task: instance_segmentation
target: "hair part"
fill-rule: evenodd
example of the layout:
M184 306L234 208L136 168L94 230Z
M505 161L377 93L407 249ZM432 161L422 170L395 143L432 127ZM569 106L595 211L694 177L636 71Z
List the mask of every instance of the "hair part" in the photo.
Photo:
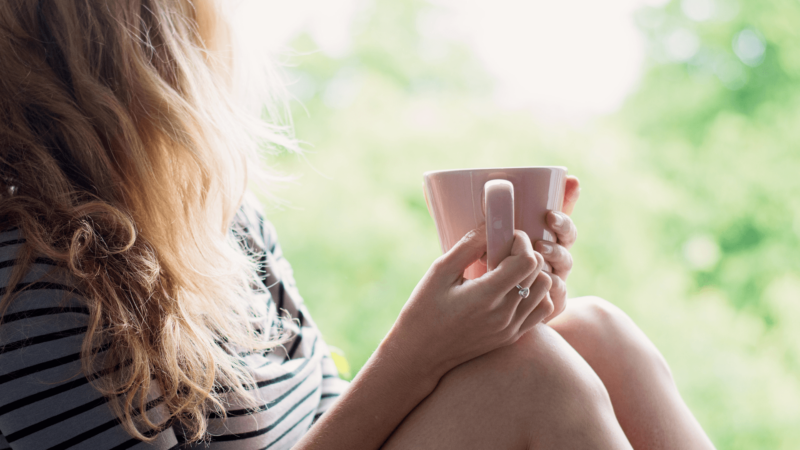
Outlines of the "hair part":
M206 416L212 409L224 415L223 398L214 387L224 386L251 406L253 379L226 347L227 343L268 351L284 339L267 340L254 329L253 322L259 315L257 260L227 233L250 181L266 191L270 184L269 173L260 168L259 144L296 148L289 126L267 123L237 102L243 88L236 83L242 65L224 7L212 0L7 0L0 3L0 210L0 225L21 227L26 240L0 304L0 318L15 297L14 290L38 254L53 260L73 275L92 315L82 348L83 371L87 376L116 365L119 369L92 382L107 398L127 432L148 442L157 426L143 413L152 383L159 384L171 419L180 421L193 441L206 435ZM101 359L93 349L110 346Z

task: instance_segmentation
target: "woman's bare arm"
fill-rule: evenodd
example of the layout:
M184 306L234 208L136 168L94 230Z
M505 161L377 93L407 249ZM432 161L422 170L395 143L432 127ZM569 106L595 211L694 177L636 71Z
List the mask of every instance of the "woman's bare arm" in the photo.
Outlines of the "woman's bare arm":
M330 410L325 413L298 444L293 448L300 449L368 449L379 448L408 414L432 392L443 374L425 373L416 369L413 361L406 357L393 338L393 328L352 382L347 391Z
M434 390L439 381L448 371L462 363L513 342L553 312L553 305L547 294L551 284L550 278L541 272L544 262L542 256L534 252L529 239L523 232L517 231L511 253L496 269L475 280L463 279L463 270L481 257L486 248L485 231L481 229L472 232L434 263L417 286L391 330L339 400L320 419L294 448L302 450L319 449L378 449L406 416ZM517 284L530 287L530 295L523 299L518 293Z

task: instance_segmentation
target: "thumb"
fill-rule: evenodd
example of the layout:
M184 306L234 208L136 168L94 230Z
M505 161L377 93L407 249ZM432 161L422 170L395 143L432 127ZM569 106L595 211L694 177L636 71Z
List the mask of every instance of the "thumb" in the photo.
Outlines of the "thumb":
M577 177L571 175L567 177L562 212L568 215L571 215L580 195L580 183Z
M487 246L486 241L486 233L485 224L482 224L478 227L470 231L446 253L440 259L441 265L445 272L452 275L457 278L461 276L465 270L473 263L478 260L485 254Z

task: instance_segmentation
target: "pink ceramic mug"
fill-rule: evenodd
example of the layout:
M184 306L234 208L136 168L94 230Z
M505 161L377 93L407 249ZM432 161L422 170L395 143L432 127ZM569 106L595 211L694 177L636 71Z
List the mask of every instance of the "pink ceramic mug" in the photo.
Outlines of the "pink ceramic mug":
M519 167L515 168L496 168L432 171L424 173L424 191L429 211L434 220L443 252L447 252L468 232L487 221L487 253L486 264L479 261L470 266L463 275L471 280L493 269L510 253L514 229L524 230L533 242L540 240L555 242L556 238L546 227L545 217L548 210L560 211L563 205L567 171L566 167Z

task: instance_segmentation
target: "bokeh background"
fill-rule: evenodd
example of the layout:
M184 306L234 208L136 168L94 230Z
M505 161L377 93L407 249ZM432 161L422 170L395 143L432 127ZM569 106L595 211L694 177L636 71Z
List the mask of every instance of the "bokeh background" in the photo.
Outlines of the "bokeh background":
M246 15L285 66L296 133L307 151L303 158L286 152L269 158L271 165L300 178L274 193L285 202L267 206L306 302L329 343L344 350L356 373L390 327L414 286L441 250L421 193L422 172L436 169L512 165L564 165L582 181L581 198L573 216L579 232L569 284L571 296L599 295L618 305L634 319L662 351L689 406L719 449L800 449L800 25L800 2L789 0L565 0L561 1L353 0L276 2L259 3Z

